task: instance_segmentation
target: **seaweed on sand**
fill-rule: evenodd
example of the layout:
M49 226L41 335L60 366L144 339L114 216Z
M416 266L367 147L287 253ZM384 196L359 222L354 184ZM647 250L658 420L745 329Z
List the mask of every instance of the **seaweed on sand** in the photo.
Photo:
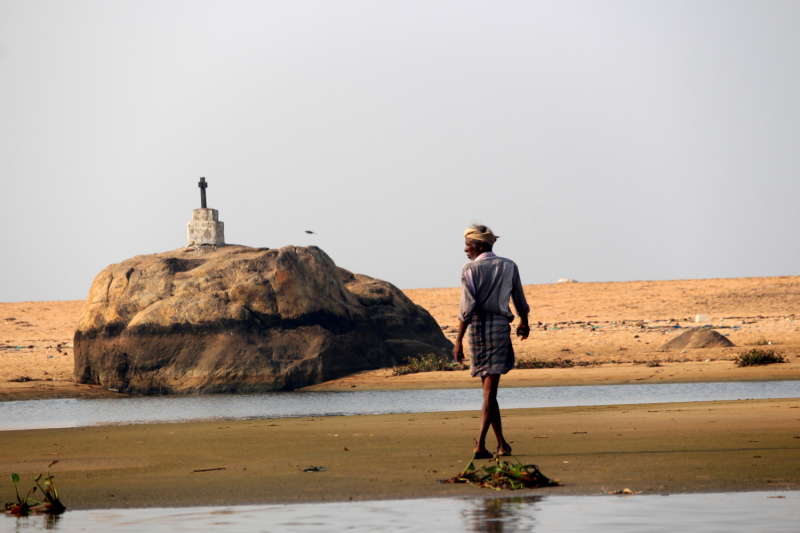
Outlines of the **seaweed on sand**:
M44 487L39 483L43 477L42 473L34 480L35 486L30 489L25 498L20 498L17 486L20 478L17 473L12 473L11 479L15 486L15 490L17 502L10 502L5 504L5 513L17 516L26 516L31 513L42 514L59 514L64 512L66 508L60 500L53 480L54 476L50 472L50 468L59 461L55 460L48 465L46 478L44 476ZM43 501L34 500L30 497L39 489L43 495Z
M423 372L446 371L464 370L468 368L466 365L449 361L441 358L432 353L415 357L410 357L405 365L394 367L392 375L397 376Z
M536 465L532 464L523 465L516 458L514 464L503 460L499 457L494 458L495 466L483 466L481 470L477 470L474 465L474 456L464 470L459 474L451 478L438 481L442 483L467 483L482 488L490 488L498 491L503 489L516 490L560 485L560 481L544 476Z
M590 361L575 361L568 359L564 359L558 358L554 360L539 360L535 358L530 359L526 358L516 358L514 368L517 369L532 369L555 368L571 368L575 366L583 367L598 364Z

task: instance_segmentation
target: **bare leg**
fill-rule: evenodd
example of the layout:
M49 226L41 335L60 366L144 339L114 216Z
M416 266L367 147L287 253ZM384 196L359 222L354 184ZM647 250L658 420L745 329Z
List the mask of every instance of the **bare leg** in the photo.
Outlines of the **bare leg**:
M482 377L484 400L482 408L479 438L476 444L475 451L486 451L485 444L485 439L488 432L489 426L492 426L500 449L507 452L508 448L502 434L502 426L498 402L496 398L500 375L491 375Z

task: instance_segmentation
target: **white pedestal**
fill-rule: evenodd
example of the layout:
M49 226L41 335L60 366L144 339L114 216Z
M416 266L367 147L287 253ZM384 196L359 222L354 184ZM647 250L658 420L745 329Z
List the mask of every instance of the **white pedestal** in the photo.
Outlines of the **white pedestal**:
M201 208L192 210L192 221L188 222L188 242L189 246L196 245L210 245L221 246L225 244L224 239L224 223L218 220L218 210L207 208Z

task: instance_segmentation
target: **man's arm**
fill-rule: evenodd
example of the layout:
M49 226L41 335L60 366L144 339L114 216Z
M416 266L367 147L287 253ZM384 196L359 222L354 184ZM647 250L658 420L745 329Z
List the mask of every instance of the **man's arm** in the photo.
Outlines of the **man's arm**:
M475 296L472 291L472 284L467 282L466 265L462 271L461 282L462 282L460 298L459 315L459 327L456 340L454 344L453 356L457 362L462 362L464 358L463 347L463 340L468 324L472 319L476 303Z
M518 268L515 263L514 268L514 272L512 280L512 288L511 295L514 306L520 318L520 322L516 329L516 334L523 340L528 338L530 331L528 316L530 308L526 300L522 286Z
M465 334L467 328L467 324L463 321L459 319L459 327L456 340L454 344L453 355L455 359L459 363L463 361L464 357L463 348L463 338Z

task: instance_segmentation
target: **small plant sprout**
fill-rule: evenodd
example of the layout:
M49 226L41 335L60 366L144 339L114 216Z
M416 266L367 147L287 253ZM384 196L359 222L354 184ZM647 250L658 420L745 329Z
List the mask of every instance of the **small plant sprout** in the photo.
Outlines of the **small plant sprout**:
M59 461L54 461L47 467L47 474L44 478L44 488L39 483L44 476L40 474L34 481L36 485L30 489L25 498L20 498L17 486L20 480L19 475L13 472L10 477L15 486L15 490L17 502L5 503L5 513L17 516L26 516L32 512L38 514L42 513L49 514L59 514L64 512L66 508L60 500L53 479L50 468ZM37 489L42 492L44 501L33 500L31 496L35 493Z
M33 487L26 495L25 498L21 498L18 491L18 484L20 480L19 475L13 472L10 477L15 486L15 493L17 501L15 502L10 502L5 504L5 513L17 516L26 516L29 514L30 508L28 501L30 497L35 491L37 487Z

